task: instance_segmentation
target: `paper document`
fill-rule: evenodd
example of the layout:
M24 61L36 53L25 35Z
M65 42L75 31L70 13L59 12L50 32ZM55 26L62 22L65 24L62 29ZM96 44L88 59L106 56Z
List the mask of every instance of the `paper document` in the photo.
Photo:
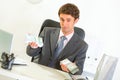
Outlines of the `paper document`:
M16 57L13 63L14 64L23 65L21 64L26 65L27 65L27 62L21 58Z
M32 42L36 42L36 45L37 43L39 47L42 47L43 45L43 41L41 37L35 37L35 36L31 34L27 34L26 37L26 41L27 43Z

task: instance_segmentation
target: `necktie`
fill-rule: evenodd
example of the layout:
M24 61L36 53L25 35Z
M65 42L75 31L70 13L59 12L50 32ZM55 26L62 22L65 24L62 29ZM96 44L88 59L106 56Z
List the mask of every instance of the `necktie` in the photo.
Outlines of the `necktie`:
M67 38L65 36L61 36L59 42L58 40L58 44L55 50L55 54L54 52L55 55L55 58L57 58L62 50L64 46L64 40Z
M55 61L56 59L59 55L63 48L64 44L64 40L67 39L65 36L60 37L60 40L59 40L56 48L54 54L53 60L50 62L49 67L54 67Z

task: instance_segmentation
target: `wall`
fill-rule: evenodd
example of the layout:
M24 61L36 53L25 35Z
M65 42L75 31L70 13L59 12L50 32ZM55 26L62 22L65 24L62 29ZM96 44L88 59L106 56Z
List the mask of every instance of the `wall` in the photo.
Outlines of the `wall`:
M0 0L0 29L2 29L14 34L12 49L11 53L12 52L14 52L16 55L17 56L23 57L28 60L30 60L30 57L25 54L26 45L28 45L25 42L25 36L27 33L31 33L37 36L38 33L40 29L40 27L43 21L48 18L58 21L59 21L59 19L57 13L58 10L61 5L67 2L71 2L76 4L80 9L80 19L76 26L78 26L84 29L86 33L86 37L85 39L88 44L89 44L89 48L87 54L87 56L90 56L89 60L91 61L95 59L95 58L100 59L100 56L104 53L120 58L119 52L120 53L119 47L120 43L119 44L120 38L119 34L120 34L118 27L120 26L119 20L120 22L120 8L119 10L120 4L119 6L120 1L118 0L74 0L59 0L61 1L54 0L50 0L48 3L48 0L41 0L39 3L39 0L34 0L37 1L38 1L38 3L30 2L33 0ZM120 62L118 62L117 69L115 72L113 80L117 80L119 79L120 69L118 66L120 66ZM97 65L98 61L94 64Z

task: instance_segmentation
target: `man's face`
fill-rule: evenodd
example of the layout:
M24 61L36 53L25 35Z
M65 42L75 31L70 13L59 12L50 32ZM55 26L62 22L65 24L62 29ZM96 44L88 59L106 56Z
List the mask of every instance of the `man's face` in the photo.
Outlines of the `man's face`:
M74 28L74 24L79 20L77 19L76 19L70 15L66 14L60 14L59 18L60 16L60 25L63 33L67 34L71 34L69 33L73 32Z

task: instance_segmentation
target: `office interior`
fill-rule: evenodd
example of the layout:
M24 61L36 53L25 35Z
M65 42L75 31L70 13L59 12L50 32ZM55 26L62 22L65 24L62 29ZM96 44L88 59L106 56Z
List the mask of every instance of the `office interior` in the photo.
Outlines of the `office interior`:
M56 0L0 0L0 29L2 29L11 33L15 36L13 38L11 52L20 57L26 60L30 61L31 59L32 58L27 55L26 54L26 45L27 47L26 38L26 34L30 33L36 36L38 36L41 26L44 20L48 19L52 19L56 21L59 21L58 12L59 7L64 4L67 3L73 3L77 5L80 10L80 19L76 25L75 26L79 27L85 30L85 41L88 43L89 47L87 53L87 55L86 60L84 68L89 71L93 73L95 73L96 67L98 64L101 57L104 53L118 58L119 60L120 56L120 51L119 47L120 43L120 38L119 34L120 34L119 30L120 22L120 8L120 1L118 0L58 0L60 1ZM120 61L118 61L113 77L113 80L119 80L120 78ZM88 67L90 65L93 67Z

